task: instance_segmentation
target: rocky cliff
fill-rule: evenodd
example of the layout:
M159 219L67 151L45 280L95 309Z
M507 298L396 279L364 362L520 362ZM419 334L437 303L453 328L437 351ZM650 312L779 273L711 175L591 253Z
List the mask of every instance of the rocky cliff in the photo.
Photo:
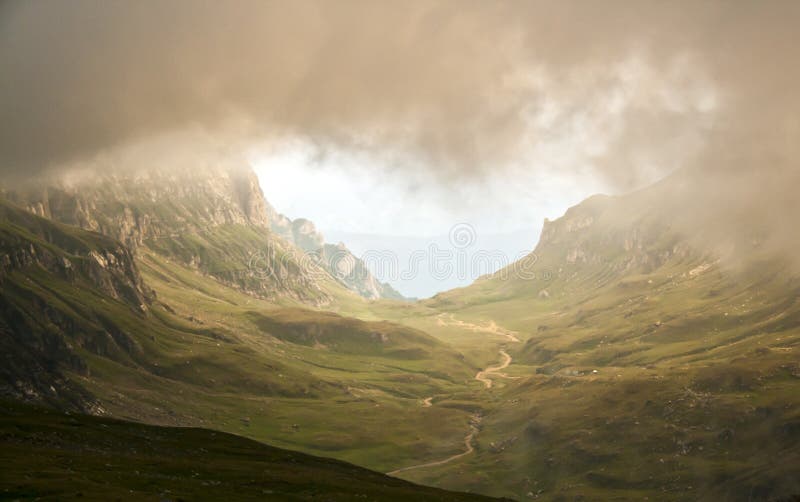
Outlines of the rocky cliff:
M671 259L677 257L688 257L693 251L684 237L670 224L669 218L649 213L636 205L636 197L614 197L596 195L571 208L560 218L554 221L545 220L539 242L533 253L536 259L547 259L551 266L559 266L554 272L577 265L607 267L616 273L639 271L645 273L659 267Z
M140 353L138 344L117 321L119 313L132 319L144 320L156 296L143 282L132 254L126 246L103 235L56 223L37 216L0 199L0 362L0 395L40 402L53 402L86 411L93 411L94 402L90 395L63 376L62 371L88 376L88 367L81 352L105 355L117 361L126 361Z
M68 281L74 281L79 277L85 277L98 289L110 297L128 303L134 308L144 312L153 298L153 293L143 282L132 254L128 248L120 243L99 234L78 233L72 228L29 214L7 202L0 199L0 275L0 281L14 272L36 267L43 269Z
M162 170L146 169L135 172L111 172L99 177L85 178L76 176L30 183L7 193L9 197L36 215L104 234L122 242L137 255L141 249L152 250L213 277L224 283L260 297L293 299L319 306L329 303L331 298L318 279L325 274L311 270L317 266L303 259L300 252L270 232L270 214L275 213L264 198L255 174L247 169L226 169L206 167L189 170Z
M262 297L286 297L321 306L330 302L331 298L317 279L326 272L340 285L369 299L402 297L389 286L378 282L360 260L340 246L336 248L336 254L348 254L345 262L353 264L345 270L317 257L333 254L333 248L320 254L327 244L311 222L304 219L291 220L280 214L265 200L256 176L250 169L227 169L205 167L191 170L160 170L146 169L136 172L111 172L99 177L86 178L77 176L35 183L8 193L8 197L36 215L103 234L119 240L136 253L142 247L154 250L213 276L225 283ZM313 260L304 253L313 253Z
M406 300L403 296L388 284L380 282L372 273L362 259L354 255L343 243L333 244L326 243L324 238L311 221L301 218L289 220L279 214L279 224L284 226L284 221L288 223L288 227L291 232L289 238L298 247L313 257L314 262L318 264L345 287L368 299L385 299Z
M317 252L320 262L325 269L348 288L369 299L377 299L382 298L386 299L407 300L400 293L395 290L387 283L380 282L372 273L364 262L349 251L342 242L336 245L324 244Z
M231 170L208 168L199 168L190 170L143 170L135 172L117 173L112 172L99 177L76 177L44 182L30 183L28 187L10 192L9 197L35 214L61 222L108 235L135 249L149 240L196 232L220 225L251 225L266 229L270 227L267 206L254 173L248 170Z

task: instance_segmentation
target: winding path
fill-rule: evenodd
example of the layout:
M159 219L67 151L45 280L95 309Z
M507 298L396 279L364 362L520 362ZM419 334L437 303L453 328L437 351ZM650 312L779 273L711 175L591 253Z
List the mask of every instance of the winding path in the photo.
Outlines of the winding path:
M485 325L481 325L467 322L455 319L454 314L448 314L449 319L445 318L446 314L440 314L437 318L437 323L441 326L453 326L467 329L474 332L483 332L505 337L511 342L521 342L517 336L517 332L506 329L499 326L492 320L488 321Z
M465 451L441 460L411 466L395 470L387 473L387 475L393 476L406 471L422 468L432 467L446 464L470 454L475 450L472 443L475 436L479 431L480 415L477 414L472 416L470 423L470 430L464 439Z
M512 363L512 358L503 348L499 352L503 358L503 362L501 364L494 366L490 366L485 369L478 372L474 378L484 384L485 388L491 388L494 382L488 377L508 367ZM505 376L501 374L498 376Z
M393 476L407 471L438 466L446 464L468 455L474 452L473 440L478 433L481 419L480 414L473 414L469 425L470 429L464 439L465 451L440 460L401 468L387 473L387 475ZM488 389L493 386L493 381L488 377L492 375L513 378L499 372L508 367L512 363L512 358L503 348L499 352L504 360L498 365L490 366L480 371L475 375L474 379L480 381ZM449 324L440 317L439 322L443 325L455 325L478 331L482 331L505 336L512 342L521 341L511 332L499 327L492 320L486 327L455 320L450 313L451 320ZM433 397L428 397L421 402L423 407L431 407Z

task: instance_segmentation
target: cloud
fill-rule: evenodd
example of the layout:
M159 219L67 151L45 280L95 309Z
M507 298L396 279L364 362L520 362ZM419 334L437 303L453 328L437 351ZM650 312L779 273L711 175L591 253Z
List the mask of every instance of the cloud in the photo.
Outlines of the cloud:
M241 0L234 3L183 0L134 2L81 0L74 2L5 2L0 17L0 160L5 171L43 169L143 137L194 125L215 130L228 123L247 124L248 133L263 135L299 134L342 147L409 151L436 168L463 173L486 170L516 156L548 131L532 127L522 111L569 99L576 115L602 105L591 92L625 84L619 66L638 57L648 69L667 68L648 77L656 85L661 76L674 94L693 93L708 75L722 91L742 91L736 98L746 101L792 73L790 37L797 9L792 2L772 2L763 6L735 2L681 3L649 2L540 2L417 1L269 2ZM705 112L694 109L678 110L656 100L615 118L624 128L618 141L626 143L628 131L643 137L652 127L655 138L671 140L676 127L690 125ZM605 168L623 183L628 177L607 162ZM676 61L692 59L675 81ZM673 128L657 127L664 116ZM638 119L650 114L644 130ZM525 79L538 72L545 80ZM740 66L753 65L753 73Z
M681 166L695 166L698 205L711 216L734 204L753 214L800 216L792 194L796 187L800 124L800 65L796 65L797 27L800 22L800 3L792 1L751 2L737 1L440 1L252 1L222 2L198 0L136 1L77 0L72 2L0 2L0 171L4 179L51 173L68 165L131 164L130 158L160 158L164 169L177 162L246 151L248 146L299 138L314 145L317 152L348 151L374 157L375 169L416 170L409 179L426 179L444 186L497 175L536 180L536 172L558 173L559 178L602 180L616 192L641 186ZM129 153L157 145L148 155ZM705 197L708 192L726 192L729 196Z

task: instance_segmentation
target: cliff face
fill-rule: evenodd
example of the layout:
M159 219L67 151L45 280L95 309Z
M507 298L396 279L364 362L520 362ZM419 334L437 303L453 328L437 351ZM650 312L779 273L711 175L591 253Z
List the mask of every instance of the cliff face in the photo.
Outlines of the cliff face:
M560 218L554 221L545 221L539 242L534 252L537 259L545 258L552 264L558 264L560 268L581 265L608 267L615 272L637 271L645 273L661 266L672 258L686 258L693 252L687 241L670 224L668 218L649 213L637 205L635 196L630 199L596 195L571 208Z
M138 345L117 322L117 317L111 312L121 312L132 319L146 319L155 295L144 283L131 253L123 244L102 235L55 223L32 214L0 199L0 395L38 402L52 402L85 411L93 411L94 402L89 394L62 376L64 370L88 377L88 367L79 351L85 351L108 356L117 361L127 361L141 353Z
M290 241L314 258L315 262L346 288L368 299L385 299L406 300L403 296L388 284L380 282L372 273L364 262L350 251L343 243L334 245L325 242L323 235L319 232L311 221L299 217L293 221L286 219L291 232ZM279 215L279 222L283 221L284 216Z
M270 227L266 204L254 173L247 170L233 170L200 168L189 171L144 170L133 173L110 173L99 178L62 180L34 188L12 192L10 198L40 216L108 235L135 249L150 240L201 231L208 228L223 225L251 225L266 229Z
M318 232L314 224L308 220L303 218L299 218L291 221L291 230L292 242L301 249L307 252L314 252L322 248L325 243L323 235Z
M66 179L8 193L10 198L36 215L104 234L122 242L136 254L140 248L155 250L251 294L269 298L287 297L318 306L325 306L331 299L317 279L326 272L340 285L369 299L403 297L388 286L377 281L358 258L347 252L358 273L345 272L331 266L329 260L308 259L303 253L312 253L316 257L326 244L312 223L304 219L291 220L280 214L265 200L255 173L248 169L199 168L190 170L144 170L132 173L111 173L92 179Z
M717 261L741 270L761 262L779 262L791 267L792 274L800 270L796 256L797 233L787 227L790 217L799 211L796 197L787 197L782 187L788 181L800 181L796 172L784 179L767 170L763 174L763 196L754 200L748 184L752 184L751 177L734 169L727 170L712 166L678 170L653 185L631 193L613 197L596 195L571 208L558 220L545 223L536 253L540 259L552 255L565 266L577 264L604 264L620 271L637 271L646 273L674 260L684 260L688 266L698 266L689 262L695 259ZM720 187L719 180L727 180L730 186Z
M368 299L385 299L406 300L403 296L388 284L380 282L371 272L363 261L350 252L343 243L337 245L325 244L316 252L323 267L335 278L351 290Z
M0 199L0 220L3 224L0 234L0 280L16 271L21 271L33 267L38 267L67 281L74 281L80 277L87 279L98 289L110 297L127 303L137 310L145 312L154 295L143 282L132 254L124 245L98 234L76 233L75 229L54 223L27 213Z
M308 269L316 266L305 262L299 252L270 232L270 214L274 212L264 198L255 174L247 169L198 168L190 170L144 170L136 172L116 172L93 178L67 178L9 192L9 197L36 215L103 234L119 240L137 256L143 250L154 251L202 273L212 276L223 283L263 298L288 298L319 306L329 303L331 298L316 278L325 275Z

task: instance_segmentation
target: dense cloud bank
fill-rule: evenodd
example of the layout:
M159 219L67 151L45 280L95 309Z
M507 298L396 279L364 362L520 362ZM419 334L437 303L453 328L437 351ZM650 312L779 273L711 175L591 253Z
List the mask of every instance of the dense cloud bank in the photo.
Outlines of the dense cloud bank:
M727 209L730 205L767 215L796 216L798 137L800 133L796 26L800 25L800 3L789 0L764 2L724 1L566 1L294 1L75 1L3 2L0 6L0 168L4 179L50 173L67 165L124 165L113 157L143 144L170 149L168 167L190 151L185 164L212 151L215 158L261 143L299 136L325 150L367 152L381 159L374 164L385 169L425 171L432 182L447 183L528 169L567 171L579 183L582 176L601 176L620 191L637 187L679 167L698 167L697 188L703 209Z
M771 132L779 136L797 127L797 72L793 54L799 6L796 2L577 2L363 1L323 2L102 1L82 0L75 2L3 2L0 13L0 161L5 172L53 166L144 137L186 127L222 129L233 136L303 134L323 144L404 152L430 168L462 173L488 171L557 133L582 132L586 122L595 124L588 132L622 128L591 152L592 165L623 185L636 182L635 172L644 154L655 149L662 155L658 168L670 169L662 145L686 149L685 129L704 134L713 115L715 127Z

